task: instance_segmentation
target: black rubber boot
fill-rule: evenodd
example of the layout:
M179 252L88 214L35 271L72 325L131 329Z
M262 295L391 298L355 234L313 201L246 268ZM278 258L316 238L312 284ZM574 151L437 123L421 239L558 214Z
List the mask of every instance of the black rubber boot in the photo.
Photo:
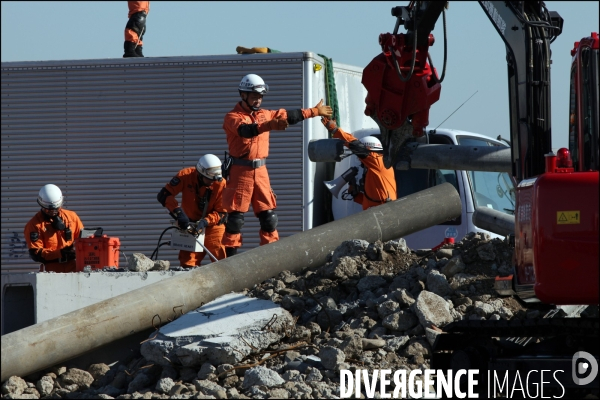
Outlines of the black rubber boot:
M136 43L127 41L125 41L124 44L124 53L123 58L134 57L139 57L135 50L136 48Z
M227 247L225 248L226 252L226 256L228 257L231 257L237 254L237 248Z
M136 53L138 57L144 57L143 52L143 47L141 46L137 46L135 49L135 53Z

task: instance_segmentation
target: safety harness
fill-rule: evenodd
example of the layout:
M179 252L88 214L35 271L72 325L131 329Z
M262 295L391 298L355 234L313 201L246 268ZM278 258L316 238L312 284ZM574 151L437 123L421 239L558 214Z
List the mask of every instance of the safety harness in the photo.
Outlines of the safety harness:
M207 187L204 196L200 196L199 191L199 186L195 185L196 196L198 200L198 204L197 204L199 209L202 210L202 214L201 219L205 218L212 193L211 187Z
M195 186L196 194L198 201L198 206L202 211L202 215L200 219L204 219L206 217L211 196L213 191L210 187L207 187L203 197L199 195L199 190L198 186ZM225 224L227 217L227 213L222 213L218 212L220 219L217 224L218 225Z
M358 186L358 190L359 192L364 194L364 195L369 201L381 204L392 201L390 197L389 196L389 192L387 199L383 200L377 200L373 199L366 193L365 186L366 179L368 175L368 173L367 175L368 170L364 165L362 162L361 164L360 164L364 171L362 178L359 181Z

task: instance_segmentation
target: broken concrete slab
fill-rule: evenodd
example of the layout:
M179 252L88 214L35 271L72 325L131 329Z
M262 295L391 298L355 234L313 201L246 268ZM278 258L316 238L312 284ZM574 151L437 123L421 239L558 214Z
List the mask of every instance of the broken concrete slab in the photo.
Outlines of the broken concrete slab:
M141 348L142 355L148 360L163 365L178 362L185 366L200 366L206 362L216 365L238 363L247 355L263 350L273 343L281 339L285 332L293 323L293 318L289 312L270 301L247 297L239 293L231 293L220 297L205 305L184 315L161 328L159 334L152 340L144 343Z

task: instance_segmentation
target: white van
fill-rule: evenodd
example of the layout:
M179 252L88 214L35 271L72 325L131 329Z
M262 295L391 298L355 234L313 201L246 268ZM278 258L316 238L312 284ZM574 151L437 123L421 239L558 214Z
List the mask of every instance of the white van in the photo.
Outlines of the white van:
M455 170L410 169L405 171L395 170L398 199L436 185L446 182L452 183L460 195L462 206L462 213L459 218L409 235L404 238L411 249L429 249L438 245L443 242L445 238L452 238L456 241L461 240L468 232L487 232L493 237L502 237L478 227L473 224L472 217L476 207L487 207L514 216L515 200L515 186L512 178L507 172L490 172ZM507 147L506 143L480 134L457 130L445 129L438 129L434 131L429 131L423 139L424 143L472 146L500 146ZM362 206L352 201L346 201L339 198L332 197L333 219L339 219L362 210ZM336 164L334 176L338 177L349 168L361 164L356 156L349 156ZM379 133L378 129L364 129L353 133L354 137L360 138L371 135L378 137ZM363 171L360 167L357 182Z

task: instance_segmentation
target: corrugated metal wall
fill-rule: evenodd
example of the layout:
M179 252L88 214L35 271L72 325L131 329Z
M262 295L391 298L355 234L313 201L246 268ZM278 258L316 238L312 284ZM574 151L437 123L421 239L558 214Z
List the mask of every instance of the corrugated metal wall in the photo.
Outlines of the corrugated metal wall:
M262 76L272 89L263 102L264 108L300 108L303 104L303 52L277 55L152 58L137 60L87 60L2 64L2 270L23 270L37 266L28 257L23 235L24 225L40 209L35 200L40 187L48 183L59 185L65 197L65 208L76 211L87 228L101 226L108 236L119 237L125 254L140 252L150 256L157 245L161 232L169 226L170 216L156 200L156 194L179 169L195 165L199 156L212 152L222 158L227 146L222 126L223 118L239 99L236 86L246 73L256 73ZM271 136L271 148L268 165L272 186L277 195L280 236L284 237L302 230L302 123ZM249 211L244 228L244 250L258 246L258 220ZM159 257L178 265L176 251L163 245Z

